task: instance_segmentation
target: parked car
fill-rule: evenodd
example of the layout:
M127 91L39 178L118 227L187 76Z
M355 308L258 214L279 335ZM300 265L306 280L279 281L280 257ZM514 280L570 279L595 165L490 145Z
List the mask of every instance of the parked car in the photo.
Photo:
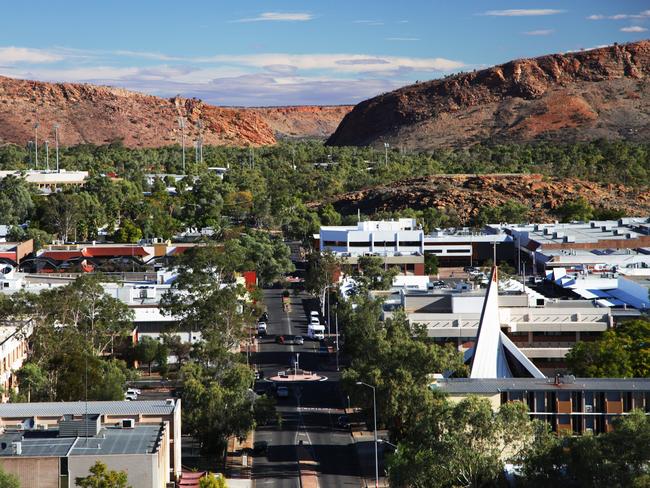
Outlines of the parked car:
M337 418L337 425L341 428L347 429L350 427L350 423L349 418L347 415L342 415Z
M278 386L276 390L276 394L278 398L285 398L289 397L289 388L285 386Z
M478 272L479 270L479 269L473 266L465 266L463 269L463 271L467 273L474 272Z
M260 317L259 322L268 322L269 318L268 313L264 311Z
M320 315L318 311L311 311L310 314L310 319L315 318L319 319Z
M137 400L137 394L133 393L125 392L124 397L125 400L128 401L133 401Z
M310 324L315 325L320 325L320 321L318 317L311 317L310 322Z
M137 396L142 394L141 390L136 388L128 388L127 391L127 393L132 393L136 395Z

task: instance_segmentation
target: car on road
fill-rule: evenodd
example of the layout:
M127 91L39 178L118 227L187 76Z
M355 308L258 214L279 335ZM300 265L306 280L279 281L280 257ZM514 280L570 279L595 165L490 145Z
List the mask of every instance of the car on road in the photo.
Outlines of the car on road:
M124 397L125 400L128 401L133 401L137 400L137 394L133 393L125 392Z
M276 390L276 396L279 398L288 398L289 396L289 388L286 386L278 386Z
M258 322L257 327L258 335L262 336L267 334L267 326L266 322Z
M267 453L268 449L268 442L266 441L255 441L253 445L253 453L257 455L263 455Z
M295 336L293 340L293 343L296 345L303 345L304 343L304 338L301 336Z
M275 337L275 342L278 344L285 344L286 340L285 341L285 336L279 335Z
M127 394L132 394L136 396L136 397L142 394L141 390L136 388L128 388L126 391Z
M320 325L320 321L318 317L311 317L310 320L310 324L315 325Z
M348 416L346 415L342 415L337 418L337 425L341 428L346 429L350 428L350 421Z

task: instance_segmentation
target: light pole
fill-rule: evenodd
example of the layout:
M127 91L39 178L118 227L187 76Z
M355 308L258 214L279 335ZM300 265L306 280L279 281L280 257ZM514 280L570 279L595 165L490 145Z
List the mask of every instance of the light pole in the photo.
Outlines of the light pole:
M181 131L182 149L182 166L183 174L185 174L185 127L186 123L184 117L179 117L178 120L179 127Z
M58 133L59 125L54 123L55 148L56 152L56 171L59 172L59 142Z
M373 405L374 427L374 433L375 455L375 487L378 488L379 486L378 448L377 427L377 421L376 398L376 388L373 386L364 382L358 381L355 383L358 385L365 386L372 389L373 395Z
M384 142L385 154L385 165L389 164L388 163L388 153L389 143Z
M38 129L40 125L38 121L34 124L35 136L35 166L37 170L38 168Z
M44 145L45 143L46 157L46 169L49 173L49 140L45 140Z
M336 370L339 371L339 339L338 318L338 312L336 312L335 315L335 323L336 343ZM337 308L338 310L338 305Z

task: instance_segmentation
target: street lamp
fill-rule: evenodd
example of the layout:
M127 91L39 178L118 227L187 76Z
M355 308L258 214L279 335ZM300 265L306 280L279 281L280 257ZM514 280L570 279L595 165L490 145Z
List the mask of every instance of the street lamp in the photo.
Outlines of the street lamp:
M378 442L384 444L386 444L392 447L397 451L398 447L398 446L384 439L379 439Z
M380 487L379 486L379 477L378 454L378 449L377 426L377 421L376 398L376 387L361 381L357 381L356 384L361 386L365 386L372 389L373 395L373 405L374 427L374 433L375 455L375 474L376 488Z
M53 128L54 130L55 139L56 157L56 171L59 172L59 138L58 134L59 124L54 124Z
M38 168L38 129L41 123L37 122L34 124L35 140L34 138L35 152L35 166L37 170Z

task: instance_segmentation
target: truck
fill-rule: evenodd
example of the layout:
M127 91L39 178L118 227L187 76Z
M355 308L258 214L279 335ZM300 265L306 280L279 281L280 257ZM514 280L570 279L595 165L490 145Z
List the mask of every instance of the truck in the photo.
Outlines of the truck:
M320 340L324 339L325 326L317 323L310 323L308 326L307 336L313 340Z

